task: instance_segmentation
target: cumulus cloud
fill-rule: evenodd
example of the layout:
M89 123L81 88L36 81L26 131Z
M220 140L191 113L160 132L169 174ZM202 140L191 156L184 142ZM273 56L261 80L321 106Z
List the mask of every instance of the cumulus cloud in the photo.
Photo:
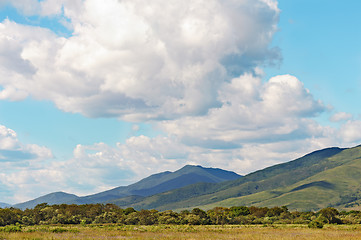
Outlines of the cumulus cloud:
M186 115L203 115L211 108L219 105L217 98L217 89L234 76L251 69L267 60L278 59L277 51L268 48L278 20L279 11L275 2L262 0L252 1L150 1L119 1L113 0L102 2L93 0L79 1L54 1L48 0L37 3L44 15L59 14L61 9L74 28L73 36L67 39L59 37L43 29L20 25L6 20L0 26L3 39L0 45L6 50L3 61L12 68L2 68L2 74L8 77L1 80L0 84L9 90L1 93L2 98L16 100L28 94L38 99L46 99L54 101L59 108L65 111L76 112L92 117L112 116L134 121L153 119L171 119Z
M18 194L24 194L25 191L30 192L35 189L27 189L33 180L28 179L34 169L41 169L45 161L53 158L51 150L45 147L34 144L23 144L18 140L16 132L0 124L0 166L1 170L0 177L0 182L2 186L1 193L2 198L13 200L18 198L13 195L15 191ZM18 185L21 181L23 185Z
M292 76L288 75L279 76L271 78L268 82L262 84L261 79L250 74L245 74L225 85L219 91L219 99L222 103L222 107L211 109L206 116L190 117L186 117L181 119L175 120L162 121L158 126L167 132L179 137L189 144L194 144L206 147L215 144L214 148L223 148L228 146L240 147L242 144L252 142L273 142L298 139L305 139L311 136L323 136L324 129L315 121L310 118L316 116L325 110L324 104L314 98L298 79Z
M0 6L3 5L12 5L19 10L22 14L29 15L33 15L38 13L39 11L39 4L38 0L0 0Z
M344 142L351 143L356 143L361 141L361 121L359 120L349 120L343 125L342 125L339 133Z
M41 0L43 1L35 0L0 0L0 6L9 5L14 7L22 14L26 16L33 16L37 15L44 16L64 15L69 16L76 15L75 13L81 8L82 0Z
M38 159L52 158L52 154L50 150L45 147L43 147L33 144L23 144L18 140L16 132L0 124L0 162L9 162L25 160Z
M340 122L344 121L349 120L352 118L352 114L351 114L344 112L340 112L336 113L330 117L330 121L335 122Z

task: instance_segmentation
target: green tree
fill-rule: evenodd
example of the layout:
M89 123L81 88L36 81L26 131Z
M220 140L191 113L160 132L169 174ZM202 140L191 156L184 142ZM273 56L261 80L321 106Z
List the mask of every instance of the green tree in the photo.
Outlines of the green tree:
M207 212L211 222L213 224L221 225L229 223L229 215L230 209L228 208L220 207L216 207Z
M330 207L322 209L318 212L319 216L320 217L324 217L326 219L327 223L341 223L341 221L337 216L339 213L337 209Z
M230 208L230 215L231 217L246 216L250 214L250 211L248 207L244 206L234 206Z

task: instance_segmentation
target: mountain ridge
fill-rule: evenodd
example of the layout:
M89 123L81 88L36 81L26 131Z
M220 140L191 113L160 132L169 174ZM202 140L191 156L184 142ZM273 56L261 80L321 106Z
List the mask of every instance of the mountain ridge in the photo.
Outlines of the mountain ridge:
M122 198L133 199L128 197L133 196L139 196L136 198L145 197L185 186L191 184L202 182L216 183L239 178L242 176L230 171L223 170L218 168L207 168L197 165L187 165L182 168L173 172L167 171L151 175L131 185L118 187L98 193L80 197L75 195L62 192L51 193L23 203L16 204L13 206L22 209L35 207L38 203L59 204L81 204L102 203L106 203L116 199Z

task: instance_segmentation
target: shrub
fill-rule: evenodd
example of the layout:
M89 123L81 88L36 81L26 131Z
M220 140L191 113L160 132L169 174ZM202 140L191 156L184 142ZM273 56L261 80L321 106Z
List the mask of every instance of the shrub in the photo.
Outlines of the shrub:
M8 226L7 226L0 228L0 231L3 232L8 232L6 233L15 232L21 232L22 230L20 225L10 225Z
M311 221L308 225L309 228L323 228L324 224L320 221L314 220L315 221Z

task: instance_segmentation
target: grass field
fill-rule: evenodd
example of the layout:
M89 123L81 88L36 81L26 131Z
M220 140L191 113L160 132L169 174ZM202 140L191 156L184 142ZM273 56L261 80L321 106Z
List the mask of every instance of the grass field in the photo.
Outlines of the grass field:
M15 239L27 239L32 240L49 239L192 239L196 240L203 239L273 239L340 239L361 239L361 226L357 225L327 225L322 229L310 229L304 225L271 225L273 226L258 225L246 226L242 225L206 226L190 226L186 225L180 226L171 225L149 226L128 226L106 225L97 225L81 226L77 225L75 226L39 226L23 227L20 232L0 232L0 239L4 239L8 240Z

